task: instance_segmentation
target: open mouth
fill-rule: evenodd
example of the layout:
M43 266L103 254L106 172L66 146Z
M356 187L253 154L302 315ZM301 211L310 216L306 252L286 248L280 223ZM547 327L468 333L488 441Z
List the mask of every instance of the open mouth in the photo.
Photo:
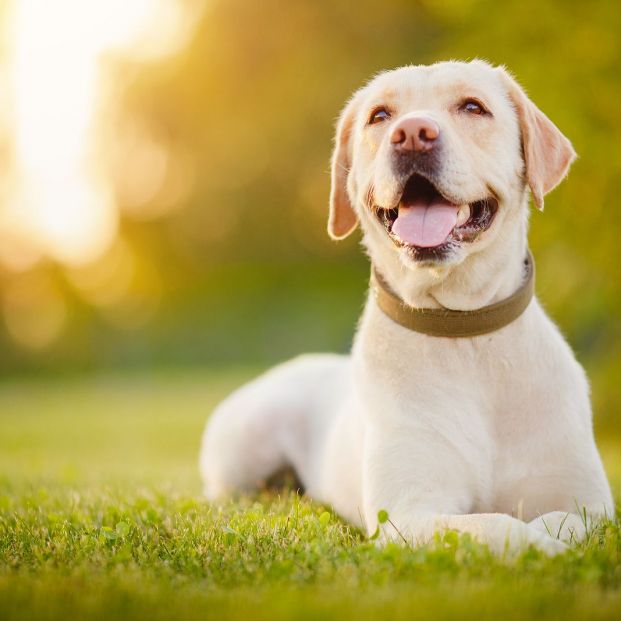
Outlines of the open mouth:
M457 243L474 241L479 235L490 227L498 207L498 201L491 196L471 203L457 204L444 197L429 180L418 174L414 174L408 179L397 207L388 209L382 208L376 209L377 217L384 226L392 240L399 246L408 248L416 258L439 258Z

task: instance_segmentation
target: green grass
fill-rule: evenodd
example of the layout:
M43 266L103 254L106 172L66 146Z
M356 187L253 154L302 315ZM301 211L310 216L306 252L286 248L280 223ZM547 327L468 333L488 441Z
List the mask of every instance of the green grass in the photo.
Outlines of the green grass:
M191 372L148 375L135 373L117 377L7 382L0 386L0 619L374 619L583 619L621 618L621 523L615 519L595 530L587 542L552 560L532 550L513 560L496 559L475 542L449 534L426 547L414 550L392 545L381 550L324 508L290 492L245 498L219 509L202 501L196 465L200 434L206 417L216 401L248 376L249 372ZM603 446L605 460L616 492L621 485L618 443L610 439Z

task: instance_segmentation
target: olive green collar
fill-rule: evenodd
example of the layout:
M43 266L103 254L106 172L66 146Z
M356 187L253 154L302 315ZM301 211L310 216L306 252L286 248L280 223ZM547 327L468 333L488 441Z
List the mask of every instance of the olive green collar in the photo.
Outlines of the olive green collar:
M371 290L380 309L391 319L405 328L427 335L454 338L477 336L493 332L511 323L521 315L529 304L534 294L535 269L533 255L529 250L524 261L525 275L524 282L514 294L503 300L475 310L460 311L445 309L416 308L407 305L390 287L381 275L373 267L371 274Z

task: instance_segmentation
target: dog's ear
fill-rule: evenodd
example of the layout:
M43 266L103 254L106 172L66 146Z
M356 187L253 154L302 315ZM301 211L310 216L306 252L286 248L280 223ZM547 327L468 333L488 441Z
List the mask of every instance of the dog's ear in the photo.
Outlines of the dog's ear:
M498 69L507 88L509 96L516 110L519 120L526 171L526 178L531 190L534 202L538 209L542 210L544 205L544 196L558 185L566 175L572 162L576 159L576 154L571 143L560 131L555 125L528 97L522 88L506 70L502 67Z
M336 125L335 144L331 164L331 181L330 208L328 226L328 232L331 238L336 240L345 238L357 227L358 217L350 200L347 189L347 183L351 165L351 140L357 104L355 95L347 104L343 110Z

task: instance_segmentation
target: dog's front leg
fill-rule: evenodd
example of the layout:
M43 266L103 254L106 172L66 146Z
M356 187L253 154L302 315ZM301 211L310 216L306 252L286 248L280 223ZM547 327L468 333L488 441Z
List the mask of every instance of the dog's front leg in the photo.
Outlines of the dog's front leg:
M394 541L416 546L431 541L436 532L451 530L469 534L498 554L517 552L533 544L550 555L566 550L565 544L542 531L506 514L492 513L469 513L474 502L478 486L484 484L475 460L468 460L468 446L457 447L435 431L420 429L402 429L400 433L373 430L366 438L363 471L364 516L369 535L378 528L378 512L385 511L389 518L379 526L381 542Z

